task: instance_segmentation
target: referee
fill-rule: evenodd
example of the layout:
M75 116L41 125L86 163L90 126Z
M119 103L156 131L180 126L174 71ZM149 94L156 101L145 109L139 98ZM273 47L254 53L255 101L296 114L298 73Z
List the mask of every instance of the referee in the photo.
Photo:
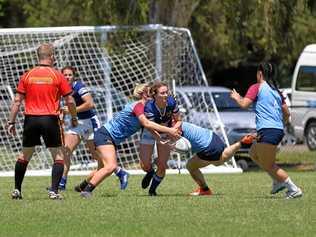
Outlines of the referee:
M58 192L58 185L62 176L64 167L64 157L62 147L63 143L61 125L59 118L60 104L61 97L63 96L72 117L72 125L76 127L78 123L77 119L75 102L72 96L72 90L65 78L59 71L53 68L54 58L54 49L52 44L45 43L39 46L37 53L39 61L39 65L24 73L20 79L15 97L11 105L11 109L8 122L6 127L9 134L16 135L15 126L16 117L23 100L25 101L25 117L23 131L23 144L22 152L18 155L15 167L15 188L11 195L13 199L22 199L21 188L22 184L28 164L35 150L35 145L41 145L40 137L42 137L53 158L54 162L52 168L52 179L51 190L48 194L50 199L60 199L62 198Z

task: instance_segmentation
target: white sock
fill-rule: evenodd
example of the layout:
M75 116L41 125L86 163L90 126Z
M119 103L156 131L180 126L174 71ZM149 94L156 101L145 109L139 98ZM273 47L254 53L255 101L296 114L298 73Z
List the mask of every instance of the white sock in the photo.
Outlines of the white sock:
M284 182L286 187L289 191L297 191L298 189L298 187L294 184L290 178L289 176Z
M113 172L116 174L120 172L121 168L122 167L117 167L115 171Z

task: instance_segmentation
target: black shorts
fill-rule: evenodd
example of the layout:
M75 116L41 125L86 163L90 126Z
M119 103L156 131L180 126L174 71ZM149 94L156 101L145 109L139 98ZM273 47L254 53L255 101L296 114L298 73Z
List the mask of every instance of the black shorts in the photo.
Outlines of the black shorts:
M50 115L32 116L34 115L26 115L24 120L23 141L23 147L33 147L37 145L41 145L40 137L42 137L45 143L46 147L58 147L63 145L63 134L61 124L58 116Z
M208 161L216 161L220 160L220 158L226 146L225 144L217 134L213 133L213 136L211 142L207 148L196 154L200 159Z

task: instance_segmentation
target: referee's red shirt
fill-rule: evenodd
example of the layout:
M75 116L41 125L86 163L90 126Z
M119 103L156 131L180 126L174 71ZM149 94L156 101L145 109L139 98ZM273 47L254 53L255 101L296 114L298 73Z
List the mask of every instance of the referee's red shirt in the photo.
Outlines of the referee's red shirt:
M43 65L40 65L23 74L20 80L17 88L17 92L25 95L25 115L59 115L59 109L61 96L65 96L73 92L69 84L61 72L51 67Z

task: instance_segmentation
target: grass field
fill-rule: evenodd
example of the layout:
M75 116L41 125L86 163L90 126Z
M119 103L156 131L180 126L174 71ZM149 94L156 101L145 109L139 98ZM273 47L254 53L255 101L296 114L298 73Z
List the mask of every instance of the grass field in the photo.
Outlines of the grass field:
M45 189L49 182L49 177L26 177L24 184L24 200L11 200L9 194L12 189L13 178L0 178L0 236L182 236L308 236L316 236L316 172L290 172L292 179L301 186L304 192L304 197L300 199L284 200L284 193L272 197L269 193L271 186L270 178L264 172L248 172L243 174L221 175L222 174L206 175L207 179L214 193L212 197L190 197L186 194L196 188L189 175L168 175L158 191L160 196L150 197L140 187L141 176L131 176L129 186L126 191L120 191L118 182L115 177L111 177L95 190L93 198L88 200L80 198L78 194L71 190L64 192L65 199L61 201L48 200ZM69 188L80 181L82 177L70 177Z

